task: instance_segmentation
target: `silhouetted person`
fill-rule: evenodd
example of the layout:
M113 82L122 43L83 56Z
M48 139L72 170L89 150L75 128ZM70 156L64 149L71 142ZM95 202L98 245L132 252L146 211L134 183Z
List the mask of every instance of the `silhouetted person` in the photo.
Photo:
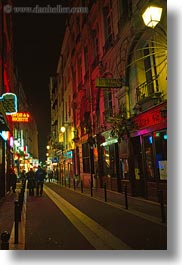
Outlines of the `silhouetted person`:
M14 169L10 169L9 177L10 181L10 185L12 188L13 193L15 193L17 180L17 176L14 171Z
M48 176L49 182L51 182L53 178L53 171L51 170L48 171Z
M36 190L36 195L39 196L39 193L41 197L43 193L43 189L44 179L46 175L45 169L44 171L39 165L38 168L38 169L35 173Z
M24 184L26 179L26 171L24 169L21 173L20 177L22 182L22 184Z
M26 176L27 176L28 183L27 187L29 190L29 194L30 196L34 196L35 181L35 174L32 168L27 172Z

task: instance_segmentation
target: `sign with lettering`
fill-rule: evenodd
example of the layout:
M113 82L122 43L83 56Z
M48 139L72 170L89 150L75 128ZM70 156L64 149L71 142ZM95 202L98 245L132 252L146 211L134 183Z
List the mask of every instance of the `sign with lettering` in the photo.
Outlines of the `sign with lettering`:
M5 93L0 97L0 101L2 101L4 109L7 115L9 115L17 112L17 96L13 93Z
M146 112L142 113L138 115L134 118L134 123L135 123L137 128L140 129L149 127L157 124L162 123L167 121L167 118L162 116L161 113L162 107L160 106L157 107L152 109Z
M0 101L0 131L4 130L4 131L8 130L8 123L5 112L2 101Z
M121 79L111 78L96 78L96 87L105 88L118 88L122 87L122 83Z
M12 114L11 116L12 118L12 122L30 122L30 114L27 112L17 112L16 114Z
M166 180L167 178L167 161L158 161L159 168L160 178L162 180Z

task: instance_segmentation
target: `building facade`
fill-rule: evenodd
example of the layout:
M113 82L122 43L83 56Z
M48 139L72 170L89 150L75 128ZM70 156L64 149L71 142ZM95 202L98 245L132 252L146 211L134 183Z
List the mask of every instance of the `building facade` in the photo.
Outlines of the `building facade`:
M21 169L27 170L31 162L30 160L30 156L38 160L38 140L37 136L38 134L36 124L30 113L31 122L23 125L21 122L14 122L11 113L16 112L29 112L27 101L22 85L17 76L16 69L14 62L13 30L12 13L5 13L3 4L8 4L12 7L12 1L0 1L0 198L5 196L10 189L10 185L9 172L10 168L14 168L17 175L19 175Z
M63 169L61 177L72 176L81 179L85 186L100 187L105 183L109 189L121 192L127 184L129 194L136 196L140 196L153 200L158 200L158 191L163 190L166 199L167 180L167 54L166 22L167 22L166 0L155 1L155 5L162 8L162 15L155 27L145 26L142 15L152 1L124 1L120 0L112 1L104 1L85 1L85 7L88 7L88 13L76 14L71 14L68 18L57 71L57 95L58 99L57 112L58 126L56 135L60 134L62 125L66 128L58 142L64 142L65 146L61 150L61 157L58 163L65 163L69 160L68 174ZM82 1L74 1L73 6L83 6ZM59 155L59 147L57 150Z

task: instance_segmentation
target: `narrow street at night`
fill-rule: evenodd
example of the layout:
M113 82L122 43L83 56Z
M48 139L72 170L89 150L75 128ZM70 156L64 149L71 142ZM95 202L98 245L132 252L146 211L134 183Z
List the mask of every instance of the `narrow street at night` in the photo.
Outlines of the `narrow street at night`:
M107 203L105 200L103 190L94 190L91 198L89 190L85 189L81 192L79 188L76 189L72 186L66 187L56 183L45 183L43 196L29 196L26 189L21 221L19 225L19 232L18 243L14 245L14 229L12 229L10 240L10 249L41 250L107 250L158 250L167 248L167 227L166 223L162 223L160 205L156 203L147 202L147 200L128 198L128 209L125 208L124 198L124 194L119 194L111 192L107 192ZM13 216L10 223L8 227L13 227ZM6 227L6 219L0 225ZM11 209L15 206L11 198Z
M168 69L173 68L172 64L168 59L168 29L176 33L172 37L172 46L178 42L175 23L176 17L173 12L169 18L173 23L168 25L168 0L1 0L0 1L0 250L0 254L6 252L20 263L20 255L31 256L39 263L50 252L58 255L65 252L67 258L72 250L77 255L81 253L107 253L111 251L121 256L140 253L142 259L148 254L147 264L154 258L166 259L170 255L174 257L178 250L174 243L178 241L178 234L170 229L174 220L180 224L179 219L175 212L180 200L174 203L174 198L180 185L176 181L176 160L182 156L177 154L178 145L174 145L170 130L168 119L177 121L179 111L174 110L174 118L170 113L170 105L182 105L178 101L179 97L174 85L168 82L169 73ZM173 123L172 131L177 132L178 126ZM179 55L171 56L176 64ZM174 157L174 162L169 166L170 156ZM45 255L37 256L44 251Z

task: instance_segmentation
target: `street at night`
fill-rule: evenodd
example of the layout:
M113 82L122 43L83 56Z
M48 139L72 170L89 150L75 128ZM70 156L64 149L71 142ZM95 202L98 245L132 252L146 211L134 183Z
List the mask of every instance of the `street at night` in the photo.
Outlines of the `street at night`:
M92 198L89 190L85 189L81 192L80 187L74 188L71 184L70 187L62 186L54 182L48 183L44 184L44 193L42 197L28 195L28 191L25 192L25 200L22 213L21 223L19 229L18 243L14 245L14 239L13 216L10 217L11 225L10 249L45 250L128 250L137 249L135 250L167 249L167 244L166 236L167 224L162 222L160 206L156 203L147 202L146 200L132 199L129 195L128 202L128 209L126 209L124 194L119 194L112 192L107 192L107 202L105 201L104 192L101 190L94 190ZM1 226L6 226L6 220L0 222ZM13 211L13 201L11 197L11 211ZM10 203L10 197L7 203Z
M175 93L169 97L171 86L168 82L168 24L167 0L68 0L0 0L0 250L19 255L33 251L53 251L82 251L90 253L121 251L115 253L151 253L155 251L166 257L169 253L170 246L174 245L173 239L177 237L174 231L168 232L171 225L170 211L176 207L169 196L174 187L168 187L172 177L174 183L175 174L169 167L169 156L178 157L169 142L170 132L168 128L169 102L178 102L173 99ZM178 219L173 212L173 220ZM175 122L178 115L175 111Z

